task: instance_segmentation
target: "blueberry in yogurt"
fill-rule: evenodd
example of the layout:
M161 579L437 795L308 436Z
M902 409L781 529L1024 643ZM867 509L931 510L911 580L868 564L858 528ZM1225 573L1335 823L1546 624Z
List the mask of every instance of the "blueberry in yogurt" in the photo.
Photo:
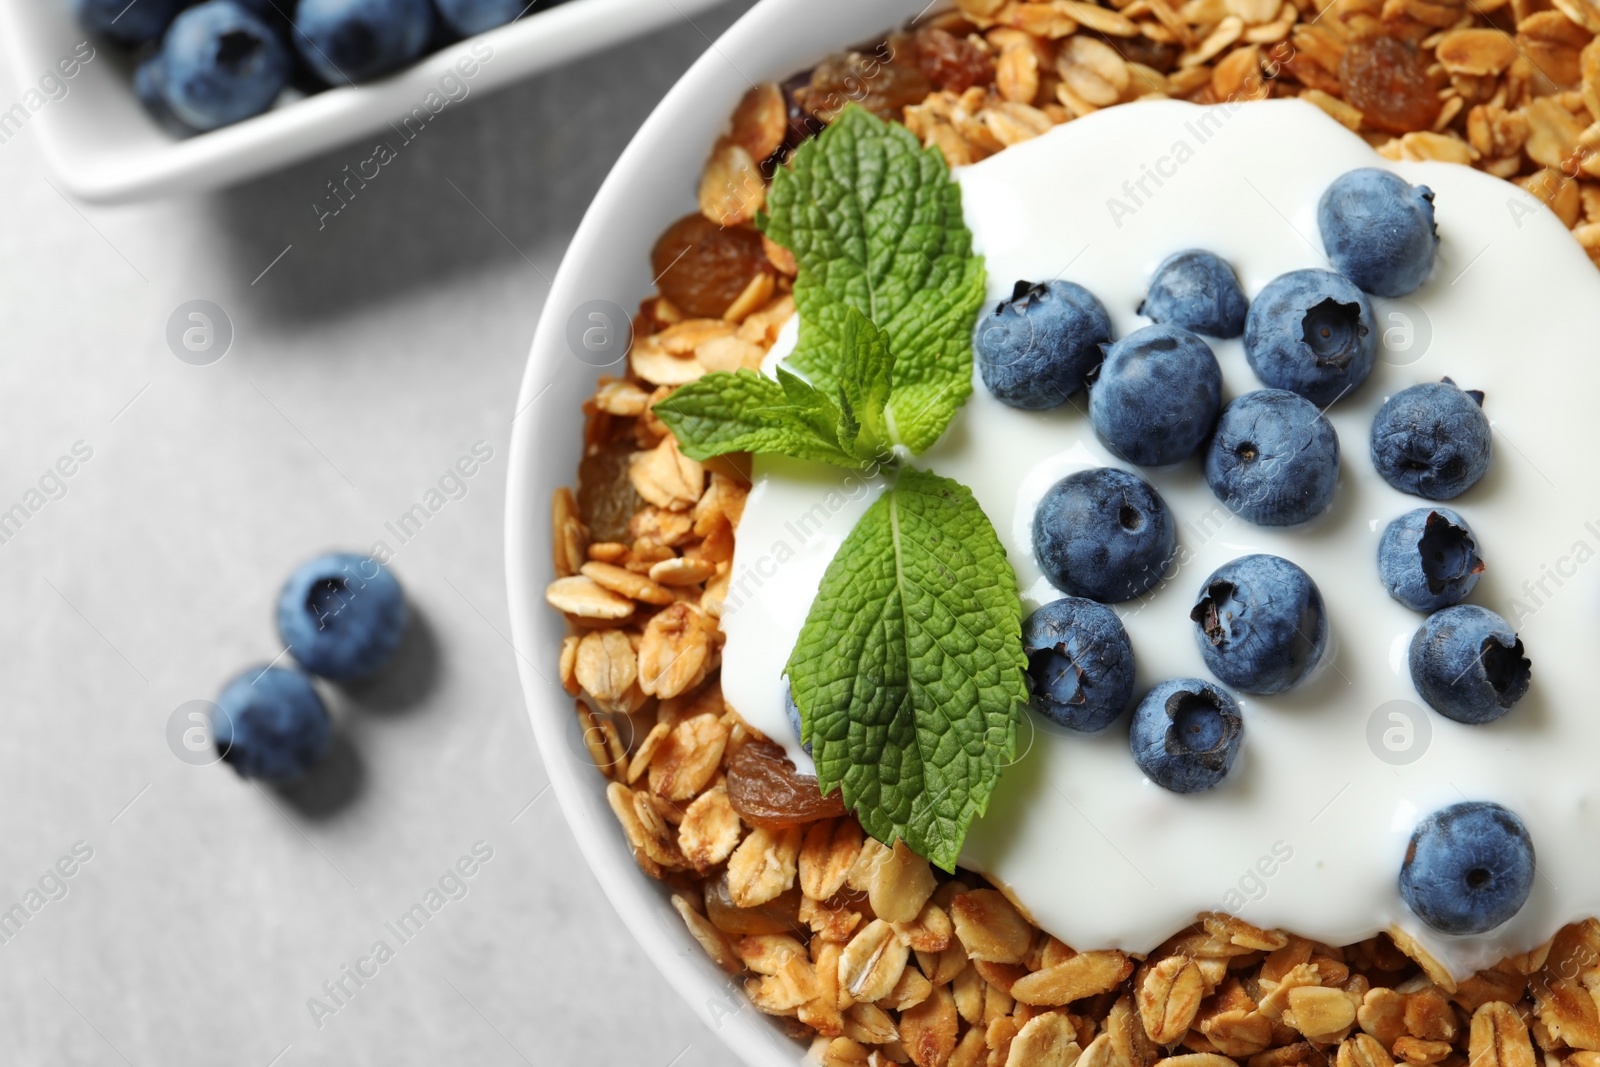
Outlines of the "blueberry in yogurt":
M1066 728L1090 733L1105 728L1121 714L1131 700L1134 683L1134 656L1128 636L1115 612L1095 601L1077 597L1065 597L1039 607L1023 623L1023 646L1028 658L1032 707L1042 714Z
M1327 271L1307 269L1290 272L1270 281L1252 303L1245 323L1244 344L1249 364L1265 385L1298 393L1323 409L1357 389L1369 377L1376 354L1378 337L1373 310L1366 294L1344 276Z
M801 712L793 698L791 685L785 680L783 686L783 693L786 716L792 729L794 737L798 741L803 737ZM807 741L802 743L802 749L808 756L812 754L813 746L811 742Z
M1500 615L1476 605L1457 604L1437 611L1424 620L1411 641L1408 658L1411 677L1418 692L1435 711L1459 722L1479 725L1502 717L1528 692L1532 668L1522 642Z
M1090 420L1099 436L1117 457L1142 466L1173 464L1193 454L1211 433L1221 405L1222 372L1213 352L1201 338L1183 327L1157 324L1142 328L1106 348L1104 360L1090 388L1089 405Z
M1515 813L1497 803L1467 800L1428 815L1416 828L1406 851L1399 878L1399 889L1406 904L1422 921L1435 930L1452 935L1483 934L1507 922L1520 911L1530 895L1536 868L1535 850L1527 827Z
M1424 282L1432 268L1439 241L1434 222L1433 192L1426 186L1414 186L1389 171L1376 168L1359 168L1341 175L1326 190L1318 203L1318 224L1325 251L1334 267L1366 292L1385 297L1399 297L1411 293Z
M1303 569L1281 557L1259 554L1243 556L1221 566L1208 577L1191 614L1199 647L1208 668L1221 682L1247 693L1266 694L1282 692L1304 679L1320 660L1327 643L1328 623L1323 599L1315 583Z
M1053 585L1068 594L1105 602L1123 601L1140 595L1157 585L1176 551L1176 524L1169 507L1152 486L1136 476L1114 468L1093 468L1068 475L1048 489L1036 510L1031 532L1037 561Z
M1232 269L1225 260L1208 251L1191 249L1172 254L1157 267L1138 312L1154 322L1178 326L1196 333L1225 339L1239 337L1244 331L1248 302Z
M1242 743L1243 722L1236 700L1217 685L1200 679L1178 679L1159 684L1142 699L1134 711L1130 734L1130 747L1136 763L1154 783L1173 792L1190 793L1206 790L1220 783L1234 762Z
M1251 523L1267 526L1288 526L1306 522L1323 513L1333 501L1340 465L1340 446L1336 431L1317 406L1298 394L1276 388L1247 393L1231 401L1223 410L1205 454L1205 476L1212 491L1225 506Z
M292 59L277 34L258 16L234 0L208 0L179 14L163 38L161 53L164 97L174 116L195 130L209 130L261 113L269 107L288 82Z
M1393 598L1413 610L1431 612L1460 602L1472 591L1485 567L1471 529L1457 512L1442 506L1414 509L1388 524L1379 542L1378 561L1380 579Z
M1059 280L1046 283L1016 282L1012 296L978 318L973 337L974 358L984 384L995 397L1007 405L1026 410L1043 410L1058 406L1086 386L1086 380L1103 359L1101 346L1111 341L1112 327L1106 308L1089 291L1073 283Z
M394 653L402 640L408 616L403 592L390 570L371 558L351 553L329 553L307 561L295 570L280 592L277 608L278 634L296 660L309 672L334 680L354 679L375 673Z
M1396 393L1383 404L1374 420L1370 441L1372 460L1380 476L1397 490L1432 500L1448 500L1460 495L1478 481L1486 471L1492 455L1492 428L1482 409L1484 395L1481 391L1460 389L1447 377L1440 382L1415 385Z
M308 678L299 671L273 666L249 668L230 681L218 696L212 719L212 739L220 755L242 777L283 783L301 777L326 755L332 736L331 718Z

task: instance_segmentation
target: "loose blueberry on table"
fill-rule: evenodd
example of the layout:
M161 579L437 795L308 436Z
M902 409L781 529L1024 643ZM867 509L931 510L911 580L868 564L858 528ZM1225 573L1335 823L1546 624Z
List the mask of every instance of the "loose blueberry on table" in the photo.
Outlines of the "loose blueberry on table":
M1242 743L1243 722L1236 700L1213 683L1198 679L1177 679L1155 686L1140 702L1134 712L1130 734L1130 747L1136 763L1154 783L1173 792L1190 793L1206 790L1220 783L1235 761Z
M1090 387L1089 410L1091 423L1108 448L1118 457L1141 466L1172 465L1194 453L1210 435L1221 406L1222 373L1214 354L1201 338L1183 327L1157 324L1143 328L1108 346L1102 364Z
M1208 669L1222 682L1247 693L1266 694L1281 692L1301 682L1319 662L1327 643L1328 623L1322 595L1306 571L1279 556L1257 554L1240 557L1220 567L1208 577L1191 614L1198 644Z
M1428 815L1417 827L1407 849L1399 880L1400 894L1414 913L1436 931L1457 935L1486 933L1508 921L1521 909L1531 893L1535 870L1535 853L1532 840L1521 818L1503 806L1491 802L1471 801L1459 803Z
M1461 602L1472 592L1485 568L1472 530L1458 513L1444 506L1414 509L1389 523L1378 545L1379 577L1393 598L1413 610L1431 612Z
M1480 725L1505 715L1527 692L1531 678L1531 664L1524 651L1523 642L1500 615L1476 605L1458 604L1432 613L1417 630L1409 647L1409 665L1413 682L1422 698L1437 712L1459 722Z
M390 570L369 557L351 553L330 553L309 560L295 570L280 592L277 608L278 634L296 660L309 672L334 680L347 680L372 675L392 657L403 637L408 617L403 592Z
M1108 726L1125 710L1134 692L1134 656L1126 630L1113 610L1095 601L1078 597L1064 597L1035 610L1023 623L1023 647L1028 656L1032 707L1062 727L1092 733Z
M212 738L218 753L241 777L286 783L304 775L326 755L332 736L331 718L307 676L299 671L275 666L248 668L229 682L218 696L212 719Z
M1486 473L1492 454L1492 429L1483 409L1484 393L1459 389L1448 377L1440 382L1418 384L1398 392L1384 403L1374 419L1370 440L1372 462L1383 480L1402 492L1433 500L1452 500L1474 485Z

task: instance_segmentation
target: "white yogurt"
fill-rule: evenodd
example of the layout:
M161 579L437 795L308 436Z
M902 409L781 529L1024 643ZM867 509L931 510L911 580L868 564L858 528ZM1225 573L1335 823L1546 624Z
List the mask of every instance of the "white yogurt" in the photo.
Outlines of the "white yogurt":
M1232 557L1262 551L1295 560L1315 578L1328 605L1332 642L1319 672L1285 695L1243 698L1244 749L1227 781L1202 795L1173 795L1145 779L1127 752L1126 717L1097 737L1070 733L1030 713L1020 732L1019 756L967 840L961 863L1006 883L1042 926L1072 946L1147 951L1207 909L1340 945L1399 923L1459 975L1538 944L1565 922L1600 912L1600 487L1592 441L1600 384L1600 277L1556 218L1512 185L1455 164L1391 164L1311 105L1287 101L1205 109L1177 102L1134 104L1098 113L956 172L976 247L987 259L989 300L1008 297L1016 280L1071 279L1103 301L1121 337L1146 322L1135 313L1156 263L1183 247L1209 248L1233 264L1249 296L1287 270L1327 266L1317 234L1315 203L1332 178L1354 167L1381 166L1434 189L1441 246L1432 280L1405 301L1374 301L1385 343L1370 381L1329 413L1344 452L1334 507L1307 528L1283 532L1234 519L1208 491L1198 459L1142 473L1164 496L1179 522L1179 564L1168 583L1143 601L1118 606L1138 659L1137 693L1171 676L1207 676L1187 613L1205 576ZM1520 631L1534 666L1531 692L1498 723L1464 726L1426 710L1410 682L1404 651L1421 617L1388 598L1376 575L1376 544L1387 521L1427 502L1395 492L1374 474L1366 442L1376 408L1399 388L1447 376L1484 392L1495 435L1490 473L1451 505L1472 524L1489 567L1470 600L1501 613ZM721 679L729 704L808 767L785 717L780 676L829 560L881 487L829 468L762 458L739 531ZM1033 414L1002 406L980 383L941 441L914 462L970 485L1005 543L1029 611L1057 596L1032 557L1030 526L1036 503L1050 484L1076 469L1119 463L1095 440L1081 395L1060 410ZM1535 841L1540 868L1529 902L1512 921L1482 937L1446 938L1419 924L1395 888L1404 848L1419 817L1462 799L1496 800L1522 815ZM1238 341L1211 341L1225 375L1225 400L1259 387Z

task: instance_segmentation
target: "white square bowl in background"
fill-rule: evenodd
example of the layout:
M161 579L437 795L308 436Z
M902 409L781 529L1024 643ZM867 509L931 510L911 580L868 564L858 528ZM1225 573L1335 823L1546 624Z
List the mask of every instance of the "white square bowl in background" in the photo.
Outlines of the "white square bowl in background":
M0 145L28 128L62 187L86 202L119 203L223 187L281 168L402 120L446 99L448 108L553 66L682 19L721 0L573 0L444 47L396 73L361 85L331 88L235 124L179 140L169 135L149 117L131 89L132 60L118 45L90 37L77 24L65 0L0 0L0 36L15 72L15 85L0 90ZM92 58L65 79L61 63L82 57L92 47Z

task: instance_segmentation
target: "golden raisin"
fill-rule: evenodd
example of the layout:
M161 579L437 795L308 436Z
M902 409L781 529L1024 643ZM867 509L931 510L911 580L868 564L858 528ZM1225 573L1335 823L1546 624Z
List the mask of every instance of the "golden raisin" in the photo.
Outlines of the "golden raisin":
M1438 115L1441 103L1427 73L1427 64L1415 49L1391 37L1379 36L1369 40L1351 44L1345 51L1340 63L1340 77L1346 101L1361 111L1366 123L1377 130L1397 134L1429 129Z
M651 253L652 270L662 295L689 317L720 318L756 275L770 268L757 230L743 227L721 227L697 212L679 219L658 239Z
M604 541L629 541L629 524L633 515L646 505L635 490L628 472L633 449L627 441L618 441L586 454L579 465L577 499L581 516L595 538Z
M935 88L960 93L976 85L988 84L994 77L993 61L985 51L971 41L936 27L925 27L917 33L915 40L919 69Z
M765 741L754 741L744 745L728 758L726 768L728 797L734 809L747 824L772 828L793 825L844 815L845 809L840 792L822 796L815 777L800 774L779 745Z
M739 908L732 900L725 871L720 878L705 883L704 894L707 918L725 934L742 935L780 934L796 932L802 929L798 921L798 912L801 896L798 887L794 887L767 903L751 908Z

